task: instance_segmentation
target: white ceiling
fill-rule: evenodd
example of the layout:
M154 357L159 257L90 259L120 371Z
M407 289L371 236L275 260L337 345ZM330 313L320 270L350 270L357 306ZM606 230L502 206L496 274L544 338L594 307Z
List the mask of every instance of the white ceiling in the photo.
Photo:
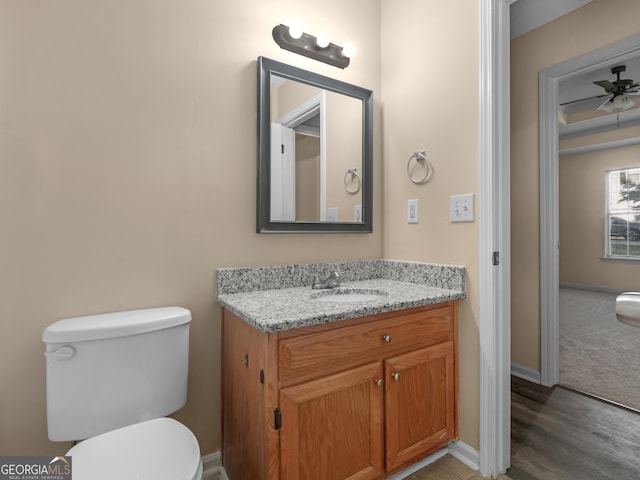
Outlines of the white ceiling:
M606 93L603 88L592 83L597 80L607 80L612 81L616 79L615 75L611 74L611 68L618 65L626 65L627 71L621 74L621 79L631 79L637 82L640 80L640 58L636 57L623 61L625 62L615 61L611 62L603 67L597 68L565 80L560 82L559 97L559 104L572 101L605 94ZM606 98L604 97L561 107L561 111L568 113L597 108Z
M511 38L513 39L591 2L593 0L514 0L510 7L511 21ZM604 88L592 83L597 80L607 80L612 81L617 78L610 73L612 67L622 64L628 68L620 77L624 79L631 79L640 83L640 58L631 58L622 62L616 61L587 70L579 75L564 80L559 83L559 104L605 94ZM593 120L579 122L571 125L560 124L559 129L561 139L581 135L617 128L619 124L631 125L640 123L640 108L634 108L628 111L601 116ZM595 110L607 97L603 97L558 108L563 113L570 114L578 112ZM636 97L635 103L640 107L640 97Z
M511 39L515 38L570 12L591 2L593 0L513 0L510 8L511 22Z
M588 113L593 112L594 118L569 124L559 123L559 134L561 139L601 132L622 127L627 127L640 124L640 96L630 96L637 106L627 111L614 111L608 115L601 112L595 113L597 107L609 98L605 96L571 104L565 106L559 105L560 113L572 114L582 112ZM597 80L615 80L616 76L611 74L611 68L618 65L625 65L628 69L621 75L621 79L629 79L640 82L640 57L626 59L624 62L614 61L603 67L599 67L559 82L558 98L560 104L571 101L602 95L606 93L603 88L592 83Z

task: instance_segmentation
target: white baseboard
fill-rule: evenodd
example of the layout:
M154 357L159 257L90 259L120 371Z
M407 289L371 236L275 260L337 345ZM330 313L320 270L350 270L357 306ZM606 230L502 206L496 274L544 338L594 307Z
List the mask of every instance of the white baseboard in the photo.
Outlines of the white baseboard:
M221 451L217 451L210 454L206 455L202 457L203 461L203 474L202 479L205 480L218 479L225 480L229 480L224 469L221 465Z
M448 446L412 465L406 469L388 478L387 480L401 480L406 478L421 469L433 463L445 455L449 454L475 471L479 471L479 452L460 440L451 442ZM215 478L219 478L223 480L229 480L224 469L221 465L221 454L218 450L217 452L203 456L203 480L207 480Z
M511 362L511 374L515 376L529 381L537 384L541 384L541 375L540 371L531 368L514 362Z
M467 466L475 471L479 471L479 464L480 460L479 451L471 447L467 444L459 440L449 443L448 447L448 453Z
M408 477L419 470L433 463L440 458L444 456L448 453L447 448L445 448L425 458L405 469L391 476L386 480L400 480L404 479Z
M607 293L618 294L628 291L624 289L614 288L602 286L582 284L567 282L560 282L559 287L569 288L590 291Z

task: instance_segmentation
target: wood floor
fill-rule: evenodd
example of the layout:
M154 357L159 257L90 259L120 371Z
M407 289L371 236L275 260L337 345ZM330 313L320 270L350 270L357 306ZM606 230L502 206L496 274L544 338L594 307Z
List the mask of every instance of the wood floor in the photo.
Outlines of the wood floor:
M560 387L549 388L540 386L512 376L511 397L512 401L511 426L512 433L511 468L507 473L512 480L634 480L640 479L640 414L624 409Z

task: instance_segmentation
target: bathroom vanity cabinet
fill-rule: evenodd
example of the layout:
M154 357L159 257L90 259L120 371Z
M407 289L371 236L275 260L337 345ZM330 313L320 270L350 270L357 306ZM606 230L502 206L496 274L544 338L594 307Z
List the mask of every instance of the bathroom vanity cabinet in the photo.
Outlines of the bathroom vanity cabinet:
M223 308L222 367L223 466L231 480L337 480L348 479L369 480L386 478L439 449L458 436L457 338L457 301L448 302L272 333L262 333Z

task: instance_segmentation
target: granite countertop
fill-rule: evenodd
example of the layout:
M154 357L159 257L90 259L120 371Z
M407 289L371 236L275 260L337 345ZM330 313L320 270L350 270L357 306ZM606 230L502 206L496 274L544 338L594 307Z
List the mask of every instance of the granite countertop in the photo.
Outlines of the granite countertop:
M260 331L266 333L270 333L353 318L464 298L463 292L385 279L376 279L343 283L340 288L325 290L313 290L309 287L290 288L220 295L217 299L218 303ZM341 303L328 301L317 301L321 296L349 294L355 292L378 294L379 299Z
M465 298L464 277L464 268L407 262L368 261L373 262L388 262L375 264L359 262L335 264L325 264L249 269L222 269L218 271L218 289L217 302L261 332L270 333L421 306ZM325 272L332 269L340 270L343 280L340 288L324 290L314 290L307 286L282 286L290 288L250 289L245 285L261 285L260 281L254 277L262 275L261 281L268 286L274 286L264 279L286 273L286 278L296 277L291 272L314 270ZM327 296L349 294L354 292L376 294L379 298L368 298L364 301L334 302L317 299ZM404 276L412 281L403 281Z

